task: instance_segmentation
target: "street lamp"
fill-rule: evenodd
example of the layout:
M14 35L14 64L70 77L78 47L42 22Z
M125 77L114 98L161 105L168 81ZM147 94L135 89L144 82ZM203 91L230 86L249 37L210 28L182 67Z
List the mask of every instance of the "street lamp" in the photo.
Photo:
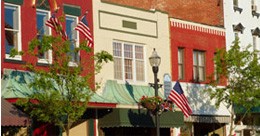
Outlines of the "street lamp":
M153 51L153 52L151 56L152 57L149 57L150 64L151 64L154 75L154 82L153 87L155 91L155 95L157 98L158 94L158 80L157 75L159 68L159 64L160 66L161 59L158 55L155 49L155 47ZM160 136L160 125L159 127L160 122L158 110L159 109L159 105L157 105L156 113L155 117L156 123L156 128L157 136Z

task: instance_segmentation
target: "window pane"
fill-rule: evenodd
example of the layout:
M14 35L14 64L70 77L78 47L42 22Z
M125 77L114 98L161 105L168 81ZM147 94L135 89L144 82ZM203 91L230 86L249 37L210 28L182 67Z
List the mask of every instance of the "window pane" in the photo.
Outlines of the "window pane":
M143 47L141 46L135 46L135 58L138 59L142 59L143 61Z
M142 61L136 61L136 80L143 81L144 81L144 62Z
M197 51L194 51L193 54L193 65L197 65L198 64L197 59Z
M37 33L40 37L41 36L45 34L46 35L48 34L48 30L49 30L45 24L45 23L49 17L48 14L48 12L41 11L37 11Z
M179 48L178 51L178 79L184 79L184 62L183 53L183 49Z
M234 6L238 6L238 0L233 0L233 2Z
M36 16L37 14L37 35L38 39L42 39L43 35L48 35L49 33L49 28L47 28L47 26L45 24L46 21L49 17L48 12L42 11L37 11ZM48 59L48 51L44 52L46 53L40 53L39 56L40 59ZM41 48L41 46L39 46L39 51Z
M124 56L127 58L133 58L133 52L132 45L130 44L124 44Z
M205 52L199 51L194 51L193 54L193 71L194 75L193 76L196 81L198 80L200 81L204 81L205 79Z
M122 57L122 47L121 43L115 42L113 42L113 55L116 56Z
M132 72L132 60L128 59L125 59L125 79L133 79Z
M198 56L199 58L198 57L199 66L204 66L205 64L204 65L205 62L204 57L204 53L203 52L199 52Z
M182 65L178 65L178 79L183 79L183 75L184 77L183 72L183 66Z
M237 39L239 38L238 32L236 32L234 33L235 39Z
M122 79L122 63L121 58L114 58L114 75L115 79Z
M6 28L17 30L19 29L18 20L18 7L16 6L5 5L5 24Z
M78 61L78 56L76 52L75 53L75 49L77 41L77 33L75 29L74 29L76 26L76 19L78 18L74 17L66 16L66 32L68 36L68 40L69 39L71 44L70 45L70 51L72 51L68 54L71 56L71 61L74 62Z
M194 66L193 69L193 79L197 80L198 78L198 70L196 66Z
M255 36L253 36L253 49L256 50L257 48L257 37Z
M18 50L18 40L19 28L18 11L18 7L16 6L5 5L5 11L4 9L5 15L5 48L6 48L5 52L6 54L10 54L11 49L14 48L17 50Z
M205 70L204 72L204 67L200 67L199 70L199 79L200 81L204 81L205 73L204 74Z

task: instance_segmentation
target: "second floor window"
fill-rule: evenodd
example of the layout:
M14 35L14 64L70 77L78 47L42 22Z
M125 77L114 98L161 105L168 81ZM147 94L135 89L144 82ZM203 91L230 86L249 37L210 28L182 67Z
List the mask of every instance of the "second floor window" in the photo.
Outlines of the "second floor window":
M200 82L205 80L205 52L201 51L193 51L193 79L198 82Z
M12 49L16 49L17 51L21 51L21 37L20 20L20 6L5 3L4 7L5 19L5 57L9 59L16 59L21 60L21 56L19 55L15 56L14 58L10 58L10 54Z
M132 43L118 42L113 42L113 46L114 66L114 78L116 79L125 80L123 79L130 80L139 81L143 81L145 80L144 67L144 51L143 46L137 45Z
M37 37L38 39L42 39L43 35L50 35L50 28L45 25L45 23L49 18L50 16L48 11L42 10L37 9L36 13L37 17ZM52 59L51 58L51 51L46 51L48 52L40 53L38 57L38 61L42 63L51 63ZM39 51L41 48L41 46L39 46Z
M74 28L76 27L77 23L77 17L73 16L66 15L66 32L68 36L68 40L70 41L70 50L71 52L67 55L70 55L71 63L70 65L75 65L79 60L79 53L75 52L75 48L79 46L78 33Z
M184 49L182 48L178 48L178 79L184 79Z

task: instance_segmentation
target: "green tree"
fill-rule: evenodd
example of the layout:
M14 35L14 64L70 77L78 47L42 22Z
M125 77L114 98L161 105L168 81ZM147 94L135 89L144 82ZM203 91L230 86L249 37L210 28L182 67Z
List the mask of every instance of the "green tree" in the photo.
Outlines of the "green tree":
M243 117L249 114L251 109L254 107L260 106L260 66L259 61L260 63L259 55L257 51L250 51L250 45L245 48L242 48L238 45L240 44L237 38L233 43L229 51L222 49L218 50L214 59L216 65L216 69L214 75L218 76L211 76L210 81L210 87L206 90L209 92L211 99L214 98L216 99L216 104L217 108L223 101L225 103L228 109L230 109L231 119L231 123L229 135L232 135L232 131L234 130L234 122L236 113L235 112L235 107L243 107ZM222 81L226 82L226 86L221 87L217 87Z
M98 74L103 64L112 61L112 57L107 51L103 51L93 54L92 50L87 45L87 41L82 42L79 47L72 51L70 49L71 41L62 39L61 36L44 36L40 39L36 38L30 41L28 51L21 52L21 54L29 56L34 59L34 61L28 61L25 66L26 69L34 73L34 80L29 86L34 91L25 99L18 100L18 105L22 106L25 111L30 114L31 117L40 121L56 125L63 129L66 133L69 136L69 131L73 123L77 121L85 112L90 98L96 90L92 87L94 83L94 75ZM53 60L47 68L37 67L35 59L41 54L43 54L50 49L53 55ZM88 54L89 58L82 58L71 65L71 55L67 54L78 54L78 52ZM14 50L12 52L12 56L15 56L18 52Z

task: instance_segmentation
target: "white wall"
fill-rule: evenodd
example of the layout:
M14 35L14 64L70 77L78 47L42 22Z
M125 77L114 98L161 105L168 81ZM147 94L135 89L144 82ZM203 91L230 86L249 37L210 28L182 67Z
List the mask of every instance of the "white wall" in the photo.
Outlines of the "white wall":
M251 29L255 29L256 27L260 28L260 16L258 19L256 16L252 16L251 1L252 0L238 0L238 7L243 9L243 10L240 14L238 11L234 11L233 6L233 0L224 0L224 23L226 31L226 39L227 49L230 49L230 46L235 39L234 33L232 25L235 24L241 23L245 28L243 34L239 33L239 37L241 42L241 45L244 47L250 44L252 45L253 40L252 36ZM260 13L260 0L255 0L255 2L257 6L258 9L257 12ZM259 49L260 51L260 39L258 36L257 40L258 38L257 49Z

